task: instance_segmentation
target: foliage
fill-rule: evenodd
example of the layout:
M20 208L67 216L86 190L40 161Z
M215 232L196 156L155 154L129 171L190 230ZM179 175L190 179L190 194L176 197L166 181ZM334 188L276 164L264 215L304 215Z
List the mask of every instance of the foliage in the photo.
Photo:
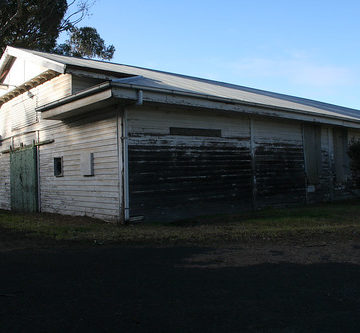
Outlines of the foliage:
M66 0L0 0L0 48L3 53L6 46L9 45L20 47L24 47L41 50L48 51L52 50L61 31L62 21L67 9L67 4Z
M79 28L73 28L72 33L70 39L63 44L58 45L54 52L65 55L81 57L93 58L97 57L103 59L108 60L112 59L115 50L114 45L106 46L104 41L97 32L95 28L89 27L83 27Z
M114 45L106 46L103 40L94 28L89 27L81 28L75 27L88 15L91 4L88 0L80 1L74 0L70 2L63 0L0 0L0 53L4 51L7 45L26 48L48 52L54 52L62 54L90 57L98 57L104 59L111 59L115 50ZM57 40L61 32L68 32L71 38L63 44L57 46Z
M353 170L357 172L360 172L360 140L358 140L352 139L349 145L348 150L348 154L351 160L351 165Z

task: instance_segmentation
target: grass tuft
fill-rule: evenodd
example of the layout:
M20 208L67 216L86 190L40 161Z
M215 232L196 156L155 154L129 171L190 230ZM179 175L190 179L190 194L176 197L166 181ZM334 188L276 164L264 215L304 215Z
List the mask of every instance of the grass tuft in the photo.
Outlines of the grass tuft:
M260 211L229 215L203 216L195 219L180 221L171 224L159 223L147 223L132 225L116 225L84 217L72 217L53 214L21 214L0 210L0 227L15 232L20 232L29 237L38 237L56 240L89 241L95 244L113 243L136 244L157 244L161 245L182 244L200 245L239 241L246 242L260 240L294 242L321 238L328 239L351 239L360 238L360 200L355 200L320 204L294 208L278 209L266 209Z

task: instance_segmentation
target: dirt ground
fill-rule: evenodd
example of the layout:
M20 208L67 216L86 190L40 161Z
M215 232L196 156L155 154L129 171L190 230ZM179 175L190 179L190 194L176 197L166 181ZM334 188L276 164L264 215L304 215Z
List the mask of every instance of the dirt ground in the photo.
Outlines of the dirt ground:
M305 244L248 243L208 247L170 247L105 245L79 244L27 238L21 235L0 230L0 332L332 332L360 332L360 241L312 241Z

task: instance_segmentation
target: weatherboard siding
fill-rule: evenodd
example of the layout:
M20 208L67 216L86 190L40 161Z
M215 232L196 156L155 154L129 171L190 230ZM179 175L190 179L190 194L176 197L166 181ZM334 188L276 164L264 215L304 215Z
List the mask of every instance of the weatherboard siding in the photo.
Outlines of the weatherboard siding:
M71 87L72 94L73 94L77 93L83 90L91 87L104 81L104 80L90 78L86 78L73 75L72 74Z
M11 209L10 198L10 155L8 154L0 154L0 209L4 209L9 210Z
M332 144L332 127L320 127L320 159L319 182L314 186L309 186L306 181L302 123L293 121L243 117L192 111L143 108L128 110L128 128L129 132L128 149L130 216L143 216L149 220L170 220L184 218L188 216L237 211L244 209L322 201L332 199L333 195L332 186L334 177ZM207 130L210 135L216 130L221 130L221 137L211 136L172 135L171 133L181 133L185 128Z
M1 152L8 150L11 146L16 148L22 145L30 145L37 140L36 133L36 129L42 126L46 126L54 122L47 122L41 125L39 115L35 113L35 108L50 102L61 98L70 94L70 75L60 75L14 98L0 107L0 142L0 209L11 209L10 198L10 154ZM44 68L37 68L26 65L19 62L14 69L10 71L9 76L5 81L10 84L20 84L34 76L44 71ZM20 75L21 81L18 80L18 75ZM22 69L21 75L19 74Z
M320 186L316 190L316 197L315 201L324 201L331 200L333 196L334 170L333 166L334 160L333 154L332 131L331 127L322 126L321 131L321 163Z
M40 123L41 115L35 111L35 108L70 95L71 91L71 75L67 74L63 75L60 75L16 97L10 101L4 104L0 108L0 136L5 139L28 130L29 127ZM42 126L46 126L50 124L48 121L41 124Z
M171 220L200 215L234 211L242 207L247 209L251 207L252 192L251 185L251 164L249 140L249 119L244 117L230 117L199 112L179 110L160 110L144 108L129 110L128 115L128 128L129 132L128 149L129 182L130 200L130 216L144 216L146 220ZM170 135L170 128L191 129L206 129L210 134L217 130L221 130L221 137L212 136Z
M322 201L327 201L332 199L334 194L333 192L334 172L333 164L334 162L333 154L332 131L332 127L322 126L318 126L319 134L319 142L313 142L314 147L318 153L320 168L318 172L318 181L312 185L307 178L306 181L306 201L310 203ZM307 147L304 147L305 152ZM316 144L319 147L315 147Z
M279 205L305 202L305 186L304 159L301 124L297 122L277 121L269 119L256 119L253 123L255 152L254 157L256 186L255 187L256 207L262 207L272 205Z
M351 164L351 160L350 162L351 178L351 189L354 190L359 190L360 188L360 173L359 171L354 169ZM351 129L348 132L348 143L349 145L354 142L356 142L360 140L360 132L359 130Z
M40 175L41 211L55 213L73 215L84 215L109 221L115 221L119 219L119 212L121 203L119 185L117 131L117 122L114 111L103 112L79 119L68 121L59 126L40 132L40 140L54 140L54 142L40 147ZM80 158L82 152L93 153L94 176L85 176L81 173ZM54 177L54 157L63 157L63 177Z

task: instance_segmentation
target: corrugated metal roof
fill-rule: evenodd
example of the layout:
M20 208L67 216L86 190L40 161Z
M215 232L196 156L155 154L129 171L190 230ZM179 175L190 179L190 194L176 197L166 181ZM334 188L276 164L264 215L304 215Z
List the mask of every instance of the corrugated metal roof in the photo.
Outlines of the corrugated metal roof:
M231 84L199 78L138 67L93 60L58 55L28 50L23 50L39 56L70 66L74 66L81 67L85 69L95 69L103 71L119 73L137 76L136 77L127 79L127 84L135 84L139 86L173 90L230 99L244 102L290 109L307 112L311 112L318 115L324 115L340 117L350 120L360 120L360 110L353 109L308 99L297 97Z

